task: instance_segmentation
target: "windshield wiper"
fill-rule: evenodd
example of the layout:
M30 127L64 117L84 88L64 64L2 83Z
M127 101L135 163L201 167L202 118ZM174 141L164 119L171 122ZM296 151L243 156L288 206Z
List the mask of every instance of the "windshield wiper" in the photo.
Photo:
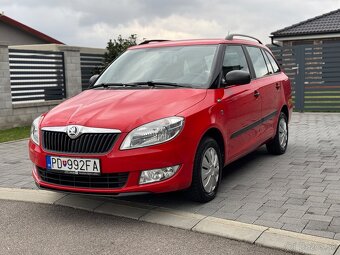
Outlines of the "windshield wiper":
M146 85L150 87L163 86L179 87L183 87L188 88L192 86L190 86L176 83L168 82L163 82L151 81L148 81L144 82L136 82L128 83L128 85Z
M124 83L102 83L94 85L89 88L90 89L101 87L107 88L108 87L129 87L136 86L136 84Z
M168 82L162 82L149 81L145 82L140 82L122 83L102 83L95 85L94 85L88 89L92 89L100 87L105 87L103 88L112 87L127 87L146 86L144 85L151 87L161 86L180 87L190 88L191 86Z

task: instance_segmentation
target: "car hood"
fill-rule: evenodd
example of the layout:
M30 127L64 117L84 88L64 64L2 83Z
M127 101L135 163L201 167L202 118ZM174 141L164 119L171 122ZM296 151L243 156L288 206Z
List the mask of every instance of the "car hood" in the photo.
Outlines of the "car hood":
M111 128L118 129L123 132L127 132L141 125L158 119L176 115L203 100L206 95L206 89L191 89L138 89L109 90L105 89L99 90L87 90L55 107L47 113L42 122L42 127L53 126L62 126L75 124L92 127Z

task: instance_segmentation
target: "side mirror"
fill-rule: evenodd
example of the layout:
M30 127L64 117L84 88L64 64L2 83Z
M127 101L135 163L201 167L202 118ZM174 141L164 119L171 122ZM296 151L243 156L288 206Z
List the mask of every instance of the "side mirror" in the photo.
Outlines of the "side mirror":
M89 87L90 87L95 83L99 76L98 74L94 75L89 79Z
M240 70L235 70L228 72L225 77L225 83L227 86L230 85L240 85L249 84L251 80L250 74L248 72Z

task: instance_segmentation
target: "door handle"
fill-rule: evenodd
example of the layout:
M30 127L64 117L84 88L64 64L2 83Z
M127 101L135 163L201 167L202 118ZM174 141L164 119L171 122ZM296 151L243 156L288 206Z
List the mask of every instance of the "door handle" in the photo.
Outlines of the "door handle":
M258 90L255 90L254 93L254 97L257 98L261 95L260 94Z
M296 70L296 74L298 75L299 73L299 64L296 65L298 66L292 67L291 66L291 70Z
M276 89L279 90L281 86L280 83L276 83Z

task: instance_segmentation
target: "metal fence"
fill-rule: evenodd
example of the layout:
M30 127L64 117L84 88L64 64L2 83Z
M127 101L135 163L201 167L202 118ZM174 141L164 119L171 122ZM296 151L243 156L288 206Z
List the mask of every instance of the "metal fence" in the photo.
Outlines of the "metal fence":
M83 90L87 88L89 80L91 77L93 75L102 67L103 63L104 55L96 54L82 53L80 54L81 72L82 88Z
M299 111L340 111L340 44L334 43L335 44L311 45L288 46L272 48L273 53L276 57L287 74L291 78L294 94L294 99L295 109Z
M13 104L36 102L41 102L66 98L65 88L64 69L64 57L63 52L43 51L13 49L9 49L9 57L10 75L12 100Z

